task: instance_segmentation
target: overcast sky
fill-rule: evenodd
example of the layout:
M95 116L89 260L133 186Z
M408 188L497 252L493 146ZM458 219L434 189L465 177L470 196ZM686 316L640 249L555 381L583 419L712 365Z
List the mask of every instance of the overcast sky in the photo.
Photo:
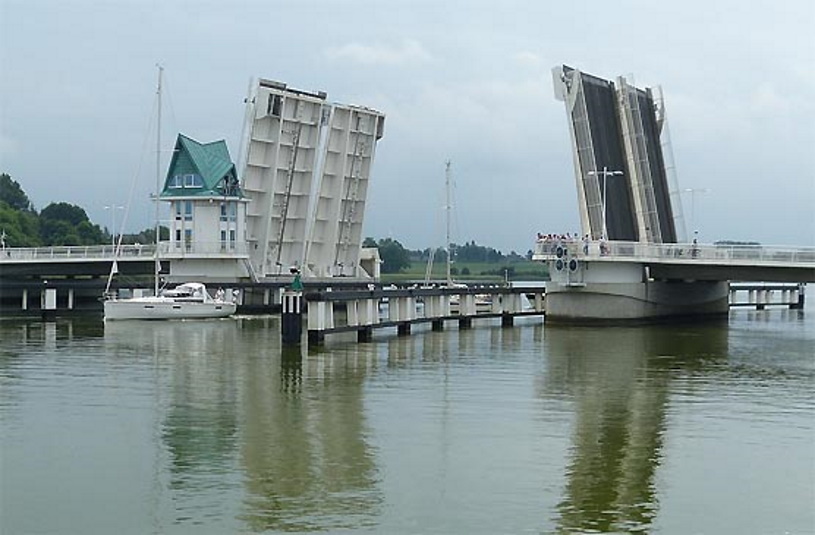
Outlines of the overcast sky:
M94 223L111 226L109 204L128 204L128 192L139 167L155 90L157 62L165 66L167 78L165 138L169 150L178 131L204 142L225 138L237 161L246 89L251 77L275 79L301 89L326 91L330 101L370 106L387 114L385 136L378 145L365 220L365 236L393 237L412 249L444 244L444 161L451 159L454 179L454 242L470 241L520 253L532 247L535 232L579 232L575 182L565 107L553 97L550 69L561 62L602 77L626 76L640 86L663 87L680 187L698 191L685 194L685 214L705 242L721 239L756 240L766 244L815 245L815 12L813 0L552 2L546 1L349 0L171 1L0 0L0 168L21 183L38 210L57 200L84 206ZM147 161L138 179L127 228L131 232L151 225L153 214L148 197L156 183Z

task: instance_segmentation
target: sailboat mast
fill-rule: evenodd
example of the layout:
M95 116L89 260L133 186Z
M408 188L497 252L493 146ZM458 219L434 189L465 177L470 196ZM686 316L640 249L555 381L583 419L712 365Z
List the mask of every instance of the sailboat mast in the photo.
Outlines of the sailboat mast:
M160 176L160 159L161 137L162 88L163 66L158 65L157 104L156 167L155 212L155 243L154 266L154 295L158 296L159 290L159 283L160 263L159 252L160 238L159 233L160 229L159 214Z
M446 242L447 252L446 275L447 284L452 285L452 279L451 266L452 262L451 233L451 202L450 185L451 163L448 159L446 163L445 179L446 193L445 213L446 217Z

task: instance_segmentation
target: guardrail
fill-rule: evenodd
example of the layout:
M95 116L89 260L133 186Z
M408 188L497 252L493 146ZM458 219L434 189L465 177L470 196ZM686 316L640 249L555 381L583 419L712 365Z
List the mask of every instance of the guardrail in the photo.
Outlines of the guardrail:
M111 260L115 257L119 260L148 260L155 257L156 245L122 245L118 249L112 245L72 246L57 246L26 248L17 248L7 247L0 250L0 263L28 262L70 261L97 260ZM231 256L241 257L248 255L248 247L244 244L228 242L195 242L188 245L181 243L173 243L168 241L159 243L161 257L165 258Z
M587 243L576 241L559 241L541 240L536 243L533 260L547 260L564 256L602 260L623 260L647 262L689 262L720 264L788 265L798 267L815 267L815 247L792 247L753 245L673 243L669 244L650 244L635 242L611 241L607 242L595 241Z
M94 245L92 246L58 246L27 248L5 248L0 251L0 263L7 262L18 262L64 260L111 259L116 255L116 248L112 245ZM125 258L152 258L155 254L155 245L122 245L117 256Z

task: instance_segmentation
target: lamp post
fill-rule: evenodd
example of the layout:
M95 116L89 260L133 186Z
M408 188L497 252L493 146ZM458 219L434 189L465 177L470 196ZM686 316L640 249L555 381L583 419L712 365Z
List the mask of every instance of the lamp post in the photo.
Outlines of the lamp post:
M111 230L112 240L112 244L115 249L116 243L116 226L115 228L116 223L115 210L118 209L124 209L124 206L113 204L109 206L104 206L104 210L111 210L112 225Z
M603 176L603 188L602 211L603 224L602 237L604 240L608 239L607 226L607 188L608 178L611 176L616 176L623 175L623 172L618 170L612 171L608 170L607 166L604 166L602 171L596 170L588 171L588 175L593 176Z
M691 230L694 234L694 238L698 234L698 230L695 226L695 197L696 193L706 193L710 191L709 189L705 188L686 188L682 190L685 193L691 193Z

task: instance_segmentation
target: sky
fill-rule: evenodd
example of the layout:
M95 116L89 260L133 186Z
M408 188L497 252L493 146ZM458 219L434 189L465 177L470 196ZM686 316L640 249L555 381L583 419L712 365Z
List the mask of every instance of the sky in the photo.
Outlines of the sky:
M237 162L248 82L258 77L282 81L298 89L327 92L329 101L369 106L386 113L385 135L379 142L369 190L364 234L378 239L390 237L413 249L444 245L445 161L450 160L453 184L452 239L524 253L533 246L536 232L580 232L577 197L565 105L554 98L550 71L561 63L610 80L622 75L640 87L662 86L680 189L688 227L699 230L700 241L751 240L766 244L815 246L815 32L815 3L810 0L605 1L289 0L242 1L0 0L0 169L19 182L38 210L60 200L84 207L93 222L110 229L114 214L129 233L152 226L155 173L144 146L155 94L158 62L166 69L164 139L168 151L178 131L203 142L224 139Z

